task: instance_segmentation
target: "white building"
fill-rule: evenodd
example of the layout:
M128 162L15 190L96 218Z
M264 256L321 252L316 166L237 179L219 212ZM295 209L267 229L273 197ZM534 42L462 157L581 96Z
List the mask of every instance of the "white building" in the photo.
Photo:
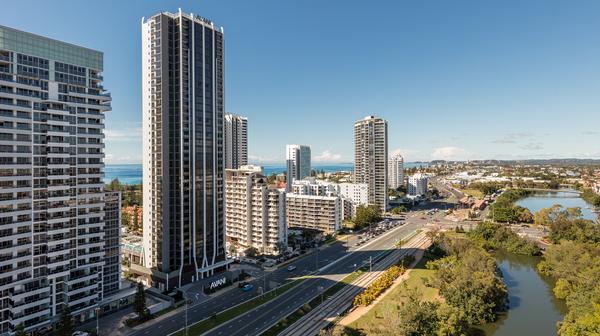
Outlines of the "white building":
M400 154L396 154L391 156L388 160L388 188L397 189L402 186L404 186L404 169L403 165L404 161L402 156Z
M355 154L354 179L354 183L366 183L368 186L368 192L369 204L373 204L378 206L385 212L387 209L388 196L387 195L387 170L388 148L387 121L381 118L373 116L367 116L362 120L356 121L354 125Z
M159 13L142 22L143 174L143 232L144 264L148 269L147 274L140 274L146 282L161 290L169 290L209 276L226 269L228 264L225 252L224 217L224 150L223 146L224 96L224 40L223 29L219 28L208 19L180 12L176 14L165 12Z
M12 334L17 326L23 324L27 333L36 333L37 328L49 326L58 319L62 310L68 305L76 321L93 318L99 303L118 288L118 266L115 270L112 245L116 237L112 228L120 219L110 216L110 233L106 233L106 213L112 210L107 207L104 189L104 127L105 113L111 110L111 96L103 87L103 52L97 51L6 27L0 27L0 335Z
M418 173L408 177L408 195L412 196L416 196L425 195L428 190L428 176L423 174Z
M224 143L225 165L225 169L235 169L248 164L248 121L246 117L233 114L225 114L224 119Z
M351 200L355 206L362 205L368 205L368 185L365 183L338 183L338 189L340 196Z
M289 193L286 196L286 201L287 223L289 228L296 228L317 230L329 234L335 233L340 228L343 210L340 197L336 196L323 196L301 195Z
M286 191L291 191L291 186L294 180L301 180L310 176L311 170L311 150L310 146L300 145L286 145L286 155L287 177L287 186Z
M244 249L251 247L257 248L261 253L273 253L280 252L279 248L287 245L287 229L285 211L285 191L269 188L267 179L262 172L262 167L248 165L235 169L226 169L225 176L226 202L225 201L226 235L228 241L237 245Z

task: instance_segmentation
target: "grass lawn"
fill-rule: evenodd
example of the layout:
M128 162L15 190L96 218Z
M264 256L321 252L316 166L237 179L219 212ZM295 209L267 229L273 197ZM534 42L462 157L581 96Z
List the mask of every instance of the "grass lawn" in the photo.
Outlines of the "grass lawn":
M477 198L482 199L485 195L480 191L476 189L463 189L465 190L461 190L464 194Z
M256 298L222 312L197 323L189 326L189 335L199 335L208 331L242 314L259 306L264 303L270 301L306 279L298 279L279 287L276 291L272 291L264 295ZM185 330L181 330L172 335L185 336Z
M385 316L391 313L395 315L398 312L397 307L403 300L406 290L413 291L417 288L423 295L423 300L430 301L438 300L438 289L425 286L422 279L431 277L434 271L428 270L425 267L426 262L430 260L426 253L416 266L410 271L409 276L403 283L407 285L407 288L402 283L384 296L378 304L357 320L350 324L346 330L350 335L355 334L351 331L360 331L370 335L375 335L379 334L381 329L389 329L389 321L385 321Z

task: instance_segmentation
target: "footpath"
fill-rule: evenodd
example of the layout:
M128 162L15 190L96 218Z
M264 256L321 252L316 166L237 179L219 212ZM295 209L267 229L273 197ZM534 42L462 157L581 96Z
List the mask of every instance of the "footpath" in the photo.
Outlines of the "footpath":
M374 307L388 294L409 277L412 270L419 262L422 258L424 254L424 250L419 248L414 255L415 259L413 263L408 267L404 274L397 278L392 285L369 305L364 307L358 307L352 310L336 323L346 327L355 321L368 312Z

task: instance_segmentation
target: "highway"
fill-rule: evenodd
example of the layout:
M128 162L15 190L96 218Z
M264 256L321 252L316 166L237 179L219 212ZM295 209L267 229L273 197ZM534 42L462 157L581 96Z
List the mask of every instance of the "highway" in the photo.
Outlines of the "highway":
M373 271L365 274L333 295L320 305L299 319L283 331L279 336L307 336L318 335L320 331L331 323L342 313L351 307L355 296L357 295L385 272L388 268L396 263L403 257L407 255L413 255L420 249L426 248L430 243L428 238L422 233L413 238L400 249L395 251L373 266Z
M373 239L367 244L360 246L358 250L353 253L347 251L333 259L337 261L315 275L289 290L284 294L247 313L240 316L210 331L204 335L236 336L249 335L259 335L277 322L297 309L317 295L323 290L334 284L359 267L364 262L392 248L398 240L407 236L425 224L419 220L409 221L405 224L397 227Z

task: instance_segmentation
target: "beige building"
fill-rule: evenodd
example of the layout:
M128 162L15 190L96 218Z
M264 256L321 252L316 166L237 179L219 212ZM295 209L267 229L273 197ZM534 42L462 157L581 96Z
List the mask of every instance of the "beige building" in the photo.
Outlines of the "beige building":
M388 161L387 121L381 118L373 116L368 116L362 120L356 121L354 126L355 148L355 162L354 183L366 183L368 186L368 203L379 206L385 212L387 208L387 191L388 185L387 175Z
M335 233L340 227L343 211L341 198L337 196L320 196L292 194L286 194L287 223L290 228L312 229L321 231L327 234Z
M226 236L228 241L243 248L254 247L263 253L273 253L279 250L279 245L287 245L287 229L285 211L285 193L281 190L269 188L267 178L263 175L262 168L257 166L248 165L235 169L227 169L225 173L225 216Z

